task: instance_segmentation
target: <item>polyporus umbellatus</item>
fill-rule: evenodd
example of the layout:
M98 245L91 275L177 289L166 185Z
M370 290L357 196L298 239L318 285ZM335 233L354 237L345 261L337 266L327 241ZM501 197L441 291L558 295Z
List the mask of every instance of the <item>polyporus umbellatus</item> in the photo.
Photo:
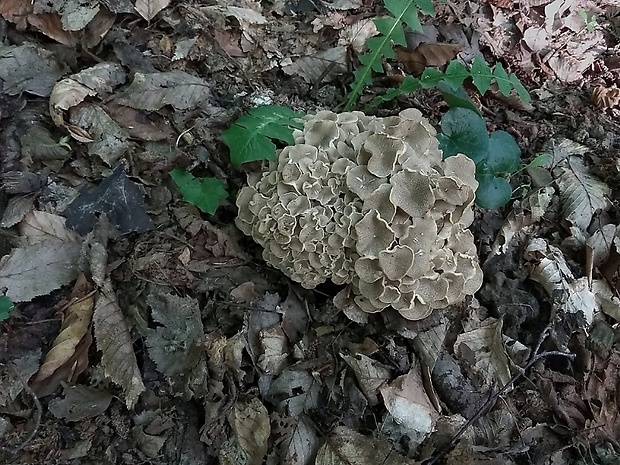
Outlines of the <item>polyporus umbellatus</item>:
M418 110L408 109L393 117L377 118L358 112L336 113L323 111L307 118L303 130L294 131L295 145L284 147L265 173L248 175L248 186L241 190L237 199L239 213L235 224L262 246L264 260L307 288L313 288L330 278L335 284L350 284L355 303L365 312L378 312L391 306L407 319L415 320L425 318L435 309L463 301L465 296L474 294L482 285L482 275L472 234L467 228L473 221L473 204L477 185L474 162L462 154L443 160L434 129Z

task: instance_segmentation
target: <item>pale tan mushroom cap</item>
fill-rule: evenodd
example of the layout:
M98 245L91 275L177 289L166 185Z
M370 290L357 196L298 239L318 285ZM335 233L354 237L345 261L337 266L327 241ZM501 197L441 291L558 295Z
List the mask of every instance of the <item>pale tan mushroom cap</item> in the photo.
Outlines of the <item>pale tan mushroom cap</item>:
M285 147L263 175L252 174L236 199L239 211L236 223L239 229L263 246L263 259L306 288L312 288L329 279L338 284L351 284L355 303L365 312L374 313L391 306L407 319L423 319L435 309L461 302L481 288L482 275L472 234L466 229L473 221L473 204L477 187L474 162L464 155L453 156L443 161L435 130L417 109L408 109L393 117L383 118L370 117L360 112L335 113L326 110L307 118L303 130L294 131L295 145Z

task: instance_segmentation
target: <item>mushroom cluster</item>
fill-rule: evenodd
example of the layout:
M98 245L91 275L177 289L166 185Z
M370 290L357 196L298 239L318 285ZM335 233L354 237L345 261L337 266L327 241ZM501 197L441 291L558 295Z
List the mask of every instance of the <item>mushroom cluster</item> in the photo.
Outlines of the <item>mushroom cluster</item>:
M336 284L350 284L355 304L365 312L378 312L391 306L404 317L413 320L425 318L435 309L461 302L481 288L482 275L472 234L467 228L473 221L473 204L477 185L474 162L462 154L443 160L434 129L418 110L408 109L393 117L380 118L368 116L361 112L334 113L326 110L307 117L303 130L294 131L295 144L284 148L266 172L248 175L248 185L239 192L237 226L262 246L265 261L305 287L311 289L330 278Z

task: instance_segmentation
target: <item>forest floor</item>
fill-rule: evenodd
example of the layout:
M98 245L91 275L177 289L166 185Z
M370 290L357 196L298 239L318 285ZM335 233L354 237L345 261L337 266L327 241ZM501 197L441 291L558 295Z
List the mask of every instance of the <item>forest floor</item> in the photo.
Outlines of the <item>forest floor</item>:
M468 66L477 54L517 75L532 97L530 104L493 86L482 96L470 82L465 87L491 130L507 130L519 144L524 164L545 153L547 164L525 169L511 178L513 198L498 210L476 209L472 229L485 279L481 289L462 304L434 312L422 321L407 321L390 309L354 323L331 302L341 287L327 283L307 291L261 260L261 248L235 227L236 197L248 174L264 168L259 161L234 168L221 134L253 107L277 104L299 112L342 111L366 39L376 33L372 20L387 14L380 0L98 0L3 0L0 4L0 289L6 295L0 302L0 464L230 464L239 465L562 464L620 465L620 228L620 89L620 7L607 0L449 0L435 4L435 17L420 15L424 33L407 32L407 43L366 88L354 110L428 66L442 67L455 56ZM206 214L185 200L169 174L175 168L220 180L228 194L214 214ZM384 117L415 107L437 128L448 106L436 89L421 89L379 105L371 114Z

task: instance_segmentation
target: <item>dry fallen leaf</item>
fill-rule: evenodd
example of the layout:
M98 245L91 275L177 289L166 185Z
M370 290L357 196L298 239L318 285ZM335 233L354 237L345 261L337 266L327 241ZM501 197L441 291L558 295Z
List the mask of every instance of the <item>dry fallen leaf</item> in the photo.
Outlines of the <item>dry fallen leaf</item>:
M72 240L67 241L56 238L49 239L35 244L14 249L0 260L0 288L7 288L7 295L13 302L25 302L39 296L44 295L74 280L78 271L78 260L80 252L80 243Z
M458 44L432 43L433 44L424 43L411 50L398 46L394 48L397 59L402 63L405 70L409 73L415 75L420 75L427 66L440 67L446 65L450 60L454 59L459 52L463 50L462 46Z
M92 336L90 330L92 319L95 297L92 284L81 273L69 298L69 304L64 311L63 323L59 333L46 356L43 364L32 381L32 387L39 396L44 396L52 394L63 380L73 381L88 367L88 350L92 342Z
M102 390L79 385L73 386L65 386L63 399L56 398L51 400L48 407L51 413L58 418L63 418L69 421L80 421L89 418L95 417L106 411L113 398L112 394Z
M401 426L410 433L410 439L420 444L434 429L436 421L439 415L430 400L424 388L420 367L414 367L405 375L400 376L388 385L384 385L379 388L386 408L397 424Z
M145 389L133 347L133 341L126 321L122 311L119 307L111 281L107 278L97 296L93 319L94 323L94 333L98 348L102 353L101 364L106 375L114 382L122 387L125 393L125 402L128 408L133 408L139 396Z
M315 465L342 465L346 464L355 465L413 465L421 463L400 455L394 451L394 447L385 440L381 440L373 437L365 436L345 426L339 426L334 429L327 439L326 443L318 450Z
M135 8L139 15L148 21L152 20L157 14L169 5L170 0L136 0L135 4Z
M599 108L608 108L616 106L620 104L620 89L615 86L609 88L604 86L598 86L592 91L591 99L594 105Z
M227 463L249 465L261 465L268 448L268 442L271 432L270 421L268 411L258 398L254 397L247 402L237 401L228 416L228 421L232 430L232 437L230 438L229 449L225 448L220 454L232 455L219 462L223 464Z

